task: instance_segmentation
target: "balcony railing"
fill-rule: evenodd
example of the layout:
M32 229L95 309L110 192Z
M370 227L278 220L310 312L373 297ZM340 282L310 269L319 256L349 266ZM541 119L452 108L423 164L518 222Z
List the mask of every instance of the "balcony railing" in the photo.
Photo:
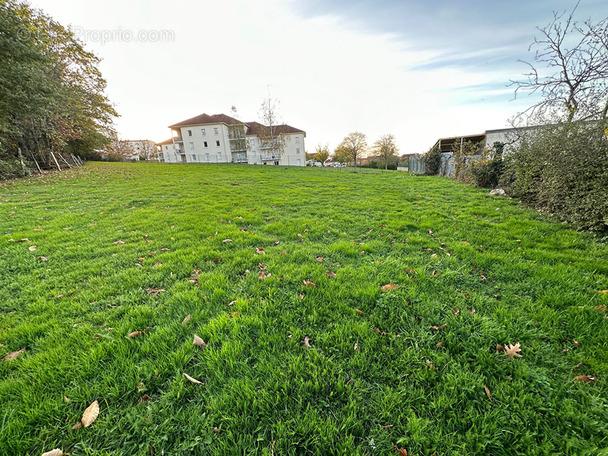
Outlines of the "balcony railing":
M264 161L265 160L278 160L281 158L279 154L272 154L268 155L266 154L262 154L261 156L260 154L260 159Z

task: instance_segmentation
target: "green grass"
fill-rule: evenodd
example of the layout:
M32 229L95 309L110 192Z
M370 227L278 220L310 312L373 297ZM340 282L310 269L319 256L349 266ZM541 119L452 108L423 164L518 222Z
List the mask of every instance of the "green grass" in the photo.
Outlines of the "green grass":
M395 455L393 444L412 455L472 455L608 454L608 314L600 308L608 302L608 256L608 245L560 224L549 222L512 201L444 179L397 173L359 174L326 169L229 166L175 166L147 164L89 164L83 168L60 174L5 183L0 190L0 356L26 347L24 355L0 365L0 455L34 455L59 447L73 455L279 455L312 454ZM72 431L86 407L97 399L102 412L90 427ZM521 343L523 358L509 360L495 345ZM574 381L577 375L594 375L598 380L591 384ZM195 333L210 344L205 349L191 344ZM260 281L260 262L272 276ZM128 333L147 328L145 335L128 339ZM398 289L382 293L382 285L394 283ZM201 270L197 284L188 280L195 270ZM190 384L183 372L206 383ZM147 294L146 289L165 289L159 294ZM26 237L32 242L9 242ZM137 403L146 394L151 400Z

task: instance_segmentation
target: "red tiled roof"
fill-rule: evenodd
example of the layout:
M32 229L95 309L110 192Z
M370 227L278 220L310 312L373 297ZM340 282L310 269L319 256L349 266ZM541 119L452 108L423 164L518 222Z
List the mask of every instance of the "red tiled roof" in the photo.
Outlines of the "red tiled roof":
M285 124L280 125L273 126L274 132L281 134L302 133L306 133L302 130L298 129ZM253 122L247 122L245 123L249 128L247 132L247 136L254 136L258 135L261 129L265 126L255 121Z
M221 114L208 115L204 113L200 115L183 121L182 121L168 127L170 128L199 125L213 124L224 123L230 125L235 123L239 123L239 121L229 116Z

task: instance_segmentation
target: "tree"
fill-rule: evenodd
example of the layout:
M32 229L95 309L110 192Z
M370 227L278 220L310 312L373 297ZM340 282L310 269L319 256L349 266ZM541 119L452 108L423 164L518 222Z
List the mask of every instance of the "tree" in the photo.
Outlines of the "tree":
M0 156L8 160L24 159L38 168L60 167L59 161L66 161L62 153L85 151L92 153L107 146L111 140L106 133L112 130L112 119L117 115L104 93L106 84L97 67L99 60L96 56L86 51L72 33L43 13L15 0L1 0L0 5L0 117Z
M358 161L366 154L367 150L366 135L359 132L352 132L346 136L337 148L335 154L338 155L348 163L352 162L356 166Z
M261 148L267 150L273 156L280 158L285 150L286 138L282 127L279 123L278 101L269 98L264 100L261 106L259 115L261 120L262 125L258 133L258 136L261 142Z
M330 154L328 145L322 146L319 144L316 148L316 152L314 155L314 159L319 162L324 166L325 160L326 162Z
M541 94L542 99L523 113L531 117L539 117L541 121L571 121L607 118L608 111L608 17L596 23L589 21L580 24L574 18L576 8L568 15L554 13L553 21L543 28L538 28L541 37L535 39L528 50L534 51L534 64L526 62L530 69L523 81L511 81L515 88L516 97L519 91Z
M397 153L398 149L395 143L395 137L391 134L386 134L388 135L381 136L381 138L374 143L374 149L375 153L379 156L384 164L385 170L388 169L389 162L396 162L398 159Z

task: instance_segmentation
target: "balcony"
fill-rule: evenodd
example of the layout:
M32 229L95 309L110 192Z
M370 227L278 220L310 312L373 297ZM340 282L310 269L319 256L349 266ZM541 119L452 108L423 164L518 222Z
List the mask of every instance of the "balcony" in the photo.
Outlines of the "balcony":
M260 157L261 160L264 161L276 160L280 160L281 156L278 154L261 154Z

